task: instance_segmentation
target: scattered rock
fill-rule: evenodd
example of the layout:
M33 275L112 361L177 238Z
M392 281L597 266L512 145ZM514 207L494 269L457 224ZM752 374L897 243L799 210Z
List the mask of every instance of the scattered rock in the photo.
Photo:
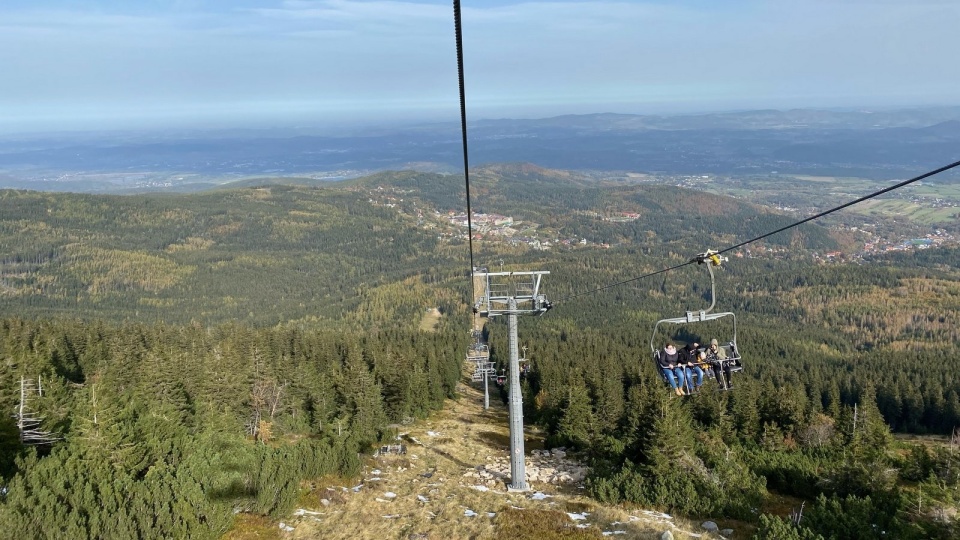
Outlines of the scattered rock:
M325 507L330 505L331 503L331 501L330 500L325 498L321 498L319 502Z
M712 521L706 521L701 524L701 527L708 532L717 532L719 529L718 525Z
M477 513L470 509L466 509L464 513L464 516L467 517L474 517L478 515Z
M590 514L586 512L580 513L570 513L568 512L567 514L570 518L571 519L575 521L581 520L585 520Z
M729 537L733 535L735 530L731 529L723 529L718 532L723 536L728 537Z
M384 497L389 498L387 499L392 499L398 496L397 495L397 494L389 491L384 493Z
M673 533L669 530L663 532L660 536L660 540L674 540L674 537Z
M425 503L430 501L429 500L427 497L426 497L422 495L418 495L417 497L418 501Z
M279 522L279 528L284 531L286 532L290 532L294 531L294 527L288 525L283 522Z

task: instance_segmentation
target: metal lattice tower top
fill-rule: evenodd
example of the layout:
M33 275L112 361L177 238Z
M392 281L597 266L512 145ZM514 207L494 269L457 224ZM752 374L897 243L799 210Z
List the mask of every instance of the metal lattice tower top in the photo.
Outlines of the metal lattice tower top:
M481 317L491 317L507 314L522 314L541 315L553 306L540 291L541 278L550 271L506 272L488 272L482 268L476 268L474 272L474 282L480 286L475 287L477 296L474 306L475 313ZM512 299L516 304L515 310L508 307Z

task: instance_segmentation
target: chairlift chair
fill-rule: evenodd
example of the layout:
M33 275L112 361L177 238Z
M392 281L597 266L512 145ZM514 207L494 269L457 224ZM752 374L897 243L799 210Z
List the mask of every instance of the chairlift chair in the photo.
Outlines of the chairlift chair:
M723 362L729 362L730 373L742 370L741 359L737 345L737 324L735 312L721 312L713 313L716 301L715 277L713 270L713 266L719 266L726 258L721 257L714 251L709 250L692 259L699 264L706 264L710 278L711 288L711 305L705 309L694 311L687 311L683 316L661 319L655 325L650 342L652 357L657 367L658 372L665 383L669 383L666 374L659 368L660 350L657 345L656 341L659 329L663 325L691 325L729 318L732 323L732 337L728 340L718 340L725 344L720 346L727 351L727 359ZM689 377L684 377L684 382L688 395L692 389ZM730 389L729 381L718 381L723 389ZM712 370L706 370L705 377L712 374ZM697 351L705 351L704 346Z

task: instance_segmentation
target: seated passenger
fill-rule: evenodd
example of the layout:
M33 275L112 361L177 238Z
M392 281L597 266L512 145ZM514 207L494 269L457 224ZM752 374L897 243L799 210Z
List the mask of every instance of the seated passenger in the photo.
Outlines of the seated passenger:
M679 354L672 343L667 343L662 351L657 356L658 366L677 395L686 395L683 390L684 382L684 372L682 368L678 366L679 362Z
M703 371L699 365L700 361L698 348L700 343L694 342L688 344L685 348L680 351L679 356L680 364L684 366L684 369L691 385L691 390L698 391L703 381Z
M711 339L710 346L706 351L707 355L707 361L711 364L717 383L725 390L732 388L731 383L731 373L730 362L726 362L727 358L726 352L723 348L719 347L717 339Z

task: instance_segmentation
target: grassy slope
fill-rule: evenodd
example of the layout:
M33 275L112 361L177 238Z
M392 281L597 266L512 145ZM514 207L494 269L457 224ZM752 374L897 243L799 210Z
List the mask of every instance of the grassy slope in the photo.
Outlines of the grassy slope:
M694 538L688 533L700 531L699 524L680 519L669 519L635 508L604 506L581 495L578 487L532 483L530 493L508 493L504 481L485 484L463 475L498 458L508 460L506 407L494 397L489 411L482 410L482 394L475 388L462 385L460 398L432 417L405 428L408 439L408 455L372 458L368 461L363 478L347 481L323 482L305 487L301 500L304 509L320 513L295 516L283 521L293 527L292 538L357 539L409 538L435 539L460 538L576 539L603 538L602 532L620 530L619 538L632 539L658 538L663 531L671 530L677 539ZM525 445L528 457L532 449L542 447L542 435L528 426ZM574 522L566 512L588 513L587 519ZM534 500L530 496L537 491L551 496L543 500ZM488 487L489 491L477 491L476 484ZM467 510L477 512L475 518L464 515ZM737 538L750 537L743 528ZM361 484L360 490L342 490ZM323 505L319 499L327 499L331 504ZM386 496L388 492L396 494L394 498ZM590 525L579 529L577 524Z

